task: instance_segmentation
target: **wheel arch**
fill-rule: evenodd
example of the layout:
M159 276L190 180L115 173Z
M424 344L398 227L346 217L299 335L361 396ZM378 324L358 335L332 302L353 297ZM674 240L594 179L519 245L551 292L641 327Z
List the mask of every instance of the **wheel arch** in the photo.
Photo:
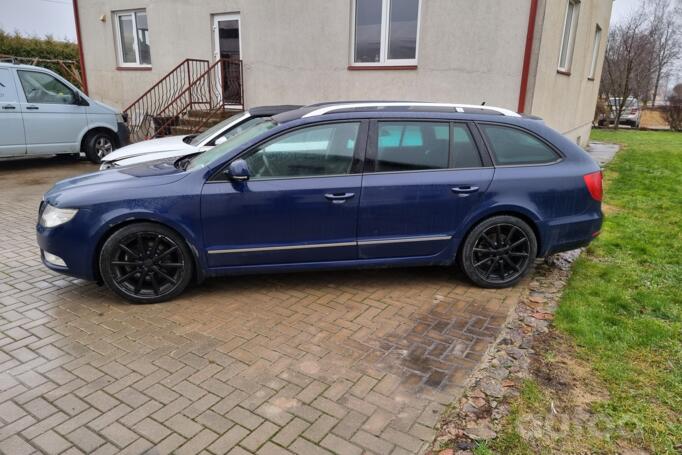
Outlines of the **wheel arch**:
M86 141L89 136L94 133L99 132L104 132L108 134L111 138L116 146L116 147L120 147L119 138L115 131L109 127L104 125L98 125L94 126L91 126L81 135L79 143L81 144L79 148L80 152L85 153Z
M200 283L204 280L206 276L204 272L197 247L182 231L171 224L155 218L147 217L128 217L117 222L110 222L100 235L95 247L92 259L92 268L95 278L98 283L102 282L101 272L99 266L99 260L100 254L105 243L115 232L129 225L147 223L155 224L171 230L184 240L192 254L194 268L193 269L193 282Z
M455 257L455 261L459 260L460 256L465 240L473 229L482 222L493 217L500 216L512 216L520 219L530 226L536 238L537 246L537 257L541 257L540 254L543 250L544 241L539 226L539 217L531 211L520 207L515 207L501 207L481 213L477 216L471 219L466 229L459 238L460 238Z

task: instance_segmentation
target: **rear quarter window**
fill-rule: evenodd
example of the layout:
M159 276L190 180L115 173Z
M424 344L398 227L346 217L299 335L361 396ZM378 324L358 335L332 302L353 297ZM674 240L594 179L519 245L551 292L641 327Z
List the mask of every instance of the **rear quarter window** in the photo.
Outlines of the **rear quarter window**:
M503 165L543 164L557 161L560 157L556 152L545 143L534 136L519 129L498 125L482 124L480 126L485 136L494 158L496 164Z

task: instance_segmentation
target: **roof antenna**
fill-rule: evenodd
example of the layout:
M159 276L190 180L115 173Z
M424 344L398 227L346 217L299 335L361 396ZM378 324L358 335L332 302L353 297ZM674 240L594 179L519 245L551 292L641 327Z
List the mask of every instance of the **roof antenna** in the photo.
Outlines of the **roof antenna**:
M486 105L486 101L483 101L481 104L481 106L485 106Z

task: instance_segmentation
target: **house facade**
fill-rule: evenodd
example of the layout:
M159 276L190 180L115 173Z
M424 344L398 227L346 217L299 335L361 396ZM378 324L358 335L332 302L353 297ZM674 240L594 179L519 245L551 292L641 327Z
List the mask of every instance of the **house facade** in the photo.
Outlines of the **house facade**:
M245 107L278 104L306 104L334 100L415 100L494 105L537 115L557 130L582 143L588 139L597 96L613 0L395 0L81 0L74 3L89 95L124 109L187 57L211 61L225 57L241 61L240 83Z

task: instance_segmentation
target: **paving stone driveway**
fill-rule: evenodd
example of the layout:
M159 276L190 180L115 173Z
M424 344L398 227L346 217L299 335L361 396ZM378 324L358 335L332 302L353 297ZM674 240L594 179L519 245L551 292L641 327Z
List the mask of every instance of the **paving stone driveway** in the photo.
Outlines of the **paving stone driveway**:
M487 291L472 287L453 270L437 268L308 273L215 279L189 291L183 298L159 305L129 305L96 285L54 274L41 265L34 237L35 214L42 194L56 180L95 169L89 164L55 159L0 163L0 452L14 455L33 452L60 453L301 453L419 453L433 437L432 429L445 405L451 402L501 326L521 290Z

